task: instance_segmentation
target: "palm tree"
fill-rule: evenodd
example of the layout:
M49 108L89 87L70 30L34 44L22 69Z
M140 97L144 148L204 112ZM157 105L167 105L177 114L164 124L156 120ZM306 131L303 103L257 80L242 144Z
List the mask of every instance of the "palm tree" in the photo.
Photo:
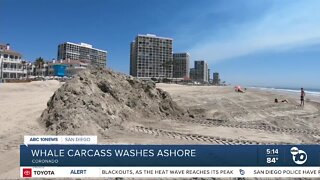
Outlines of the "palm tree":
M43 64L45 63L43 58L41 57L40 57L36 59L35 62L35 67L41 69L41 73L42 72Z
M22 63L22 69L24 74L24 72L25 68L27 70L26 79L28 79L28 67L26 66L27 62L24 60L20 63Z
M41 68L41 67L44 63L44 59L41 57L37 58L35 61L35 65L37 68Z
M3 61L1 61L0 68L1 72L0 73L1 78L0 79L0 83L4 82L3 81L3 63L4 65Z

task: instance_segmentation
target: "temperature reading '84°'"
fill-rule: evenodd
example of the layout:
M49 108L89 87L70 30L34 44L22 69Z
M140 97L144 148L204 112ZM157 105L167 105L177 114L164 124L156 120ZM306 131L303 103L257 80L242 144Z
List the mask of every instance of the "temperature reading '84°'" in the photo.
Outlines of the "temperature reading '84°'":
M279 150L277 149L266 149L266 163L269 164L274 164L279 160L278 153L279 155Z
M267 157L266 161L268 165L269 164L274 164L278 161L278 157Z

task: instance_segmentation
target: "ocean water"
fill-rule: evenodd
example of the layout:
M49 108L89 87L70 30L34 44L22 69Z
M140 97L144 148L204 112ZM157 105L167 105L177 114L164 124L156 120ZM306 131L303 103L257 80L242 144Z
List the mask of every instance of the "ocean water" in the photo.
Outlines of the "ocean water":
M286 93L292 94L296 94L300 95L301 90L299 89L301 88L280 88L264 87L249 87L251 88L263 90L270 91L274 91ZM306 94L306 96L310 96L308 95L320 97L320 89L312 89L304 88L304 90Z

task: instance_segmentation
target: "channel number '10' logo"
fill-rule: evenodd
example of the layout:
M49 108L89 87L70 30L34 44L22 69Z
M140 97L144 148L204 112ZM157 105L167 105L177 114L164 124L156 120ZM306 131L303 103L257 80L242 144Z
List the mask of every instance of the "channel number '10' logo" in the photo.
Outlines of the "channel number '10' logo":
M307 160L307 155L305 151L301 150L300 150L296 147L292 147L290 151L292 155L293 160L296 164L300 165L304 164Z

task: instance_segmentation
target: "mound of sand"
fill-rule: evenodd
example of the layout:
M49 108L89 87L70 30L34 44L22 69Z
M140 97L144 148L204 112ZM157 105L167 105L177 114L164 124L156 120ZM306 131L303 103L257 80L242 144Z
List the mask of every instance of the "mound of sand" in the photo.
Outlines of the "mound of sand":
M92 134L105 133L110 127L125 125L126 122L133 121L148 120L157 121L163 119L176 119L180 118L186 114L171 98L168 93L155 87L155 83L151 81L145 82L133 77L118 73L105 69L90 69L79 73L76 77L67 82L58 89L50 99L47 104L47 108L42 113L40 120L48 130L56 134Z

